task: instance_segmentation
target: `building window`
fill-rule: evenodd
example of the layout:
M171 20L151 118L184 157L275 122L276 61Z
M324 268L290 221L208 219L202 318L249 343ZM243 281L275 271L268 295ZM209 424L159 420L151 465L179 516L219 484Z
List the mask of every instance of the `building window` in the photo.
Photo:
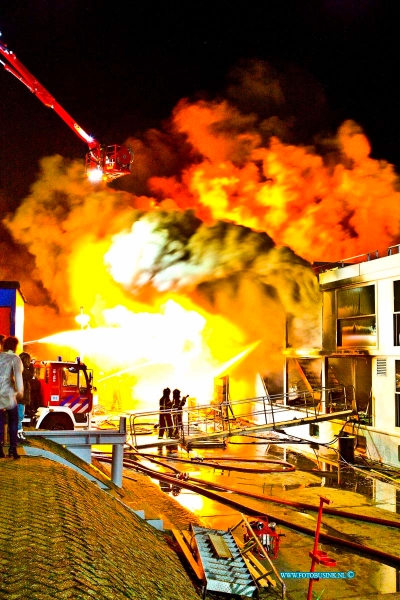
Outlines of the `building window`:
M394 346L400 346L400 280L398 280L393 282L394 304L394 314L393 316L394 326L393 330L394 334Z
M400 360L396 360L395 363L396 376L396 380L395 405L395 425L396 427L400 427Z
M337 343L338 347L353 348L376 346L376 326L375 303L375 285L370 285L361 287L345 289L337 291Z

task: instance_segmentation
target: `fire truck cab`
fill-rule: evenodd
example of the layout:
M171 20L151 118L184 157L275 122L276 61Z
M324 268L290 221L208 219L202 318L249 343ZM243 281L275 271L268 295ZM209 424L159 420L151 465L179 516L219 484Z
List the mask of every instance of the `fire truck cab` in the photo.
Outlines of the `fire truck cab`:
M34 370L36 382L31 387L31 403L35 412L32 418L32 422L36 429L65 430L73 430L77 428L84 428L89 426L93 402L93 393L95 389L92 385L93 378L92 373L79 358L74 362L52 361L34 361Z

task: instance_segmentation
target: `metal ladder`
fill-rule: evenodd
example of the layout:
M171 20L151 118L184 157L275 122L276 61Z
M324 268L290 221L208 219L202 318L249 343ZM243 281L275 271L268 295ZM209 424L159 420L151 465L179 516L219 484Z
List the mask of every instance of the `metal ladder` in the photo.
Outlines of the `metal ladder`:
M202 594L203 600L206 598L207 591L211 591L249 597L258 597L258 588L232 534L226 531L205 528L193 525L192 527L195 550L202 567L204 575Z

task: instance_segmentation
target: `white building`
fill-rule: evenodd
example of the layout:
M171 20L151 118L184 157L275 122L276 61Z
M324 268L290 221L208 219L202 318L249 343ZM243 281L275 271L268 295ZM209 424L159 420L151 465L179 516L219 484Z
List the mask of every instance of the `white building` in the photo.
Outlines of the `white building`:
M365 255L365 261L357 264L342 264L318 274L322 298L322 325L321 348L319 352L300 352L294 348L289 348L285 369L285 384L287 395L291 390L318 388L331 388L336 385L342 385L355 396L359 417L358 421L346 425L344 431L356 436L357 448L369 457L391 465L400 466L400 255L396 246L397 252L384 257L367 260L372 257ZM286 431L321 444L333 440L344 425L344 421L334 420L312 428L306 426L291 428Z

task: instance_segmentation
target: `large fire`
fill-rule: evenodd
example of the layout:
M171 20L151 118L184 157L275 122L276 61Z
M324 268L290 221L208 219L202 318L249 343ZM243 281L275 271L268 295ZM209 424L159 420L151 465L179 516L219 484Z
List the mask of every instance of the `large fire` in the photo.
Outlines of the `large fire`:
M400 213L399 180L391 164L370 158L370 145L359 125L347 120L333 137L318 140L318 146L285 142L283 123L272 115L260 118L226 100L189 102L181 100L163 131L151 130L127 141L136 153L132 176L121 183L130 191L91 186L83 177L83 166L57 156L43 159L40 177L15 214L4 220L15 241L23 245L35 259L29 278L19 264L11 277L4 261L0 264L0 277L16 279L15 271L28 293L26 339L37 339L70 327L81 305L90 316L90 327L45 339L83 355L96 368L100 391L112 402L122 389L124 409L156 403L163 387L175 387L206 402L212 397L213 378L230 366L231 376L239 382L236 397L253 393L256 373L279 370L285 319L290 315L295 343L318 346L319 295L316 280L307 261L329 261L385 248L398 241Z
M252 349L254 344L243 349L242 335L234 326L217 316L206 316L169 298L157 313L139 312L135 313L122 306L104 310L105 325L91 328L90 323L79 331L69 331L42 338L41 343L60 349L65 360L73 359L78 355L92 366L97 366L97 385L100 401L103 405L117 409L156 409L160 392L167 384L172 389L176 387L196 398L199 402L208 403L213 397L213 381L227 369L239 364ZM219 330L221 336L213 342L213 355L205 341L211 336L215 336Z

